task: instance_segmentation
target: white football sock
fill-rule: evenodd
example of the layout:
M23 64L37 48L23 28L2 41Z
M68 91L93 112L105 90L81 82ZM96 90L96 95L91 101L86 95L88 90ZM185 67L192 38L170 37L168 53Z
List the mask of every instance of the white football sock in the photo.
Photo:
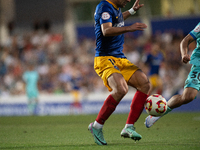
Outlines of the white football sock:
M98 123L96 120L93 125L94 128L98 129L103 128L103 125Z
M132 124L127 124L126 123L125 128L132 126L134 125Z

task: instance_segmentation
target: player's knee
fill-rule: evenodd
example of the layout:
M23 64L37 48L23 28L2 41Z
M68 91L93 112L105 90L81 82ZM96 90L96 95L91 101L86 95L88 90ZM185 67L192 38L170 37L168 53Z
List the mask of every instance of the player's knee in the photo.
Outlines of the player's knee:
M126 95L128 91L128 87L123 87L119 89L118 92L118 93L122 95Z
M148 93L150 90L151 86L150 82L146 81L148 82L145 82L145 84L143 84L141 88L141 92L146 93Z
M150 90L151 85L149 81L145 83L145 88L148 90Z
M119 97L122 97L126 95L128 91L128 86L118 86L115 91L114 91L116 95L119 95Z

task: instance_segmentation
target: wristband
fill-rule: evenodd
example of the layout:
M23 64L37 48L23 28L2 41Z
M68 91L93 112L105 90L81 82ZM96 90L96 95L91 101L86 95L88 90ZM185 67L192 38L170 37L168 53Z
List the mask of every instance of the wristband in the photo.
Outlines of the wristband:
M128 10L131 15L133 15L137 12L132 8Z

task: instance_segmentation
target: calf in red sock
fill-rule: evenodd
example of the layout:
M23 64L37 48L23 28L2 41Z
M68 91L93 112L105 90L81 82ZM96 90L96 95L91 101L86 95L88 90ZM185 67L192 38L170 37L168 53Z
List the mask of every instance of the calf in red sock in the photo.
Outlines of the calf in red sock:
M133 125L134 125L134 124L138 119L142 112L144 108L144 105L148 96L148 95L139 91L136 92L131 104L130 109L129 116L128 116L126 124Z

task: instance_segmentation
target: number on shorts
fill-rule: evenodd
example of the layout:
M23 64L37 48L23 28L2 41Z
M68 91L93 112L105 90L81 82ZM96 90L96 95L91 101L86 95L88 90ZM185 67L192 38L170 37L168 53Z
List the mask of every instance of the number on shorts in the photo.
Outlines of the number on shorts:
M111 59L107 59L113 64L111 65L115 65L115 61Z
M191 78L197 78L200 82L200 73L194 71L193 73L192 71L192 75Z

